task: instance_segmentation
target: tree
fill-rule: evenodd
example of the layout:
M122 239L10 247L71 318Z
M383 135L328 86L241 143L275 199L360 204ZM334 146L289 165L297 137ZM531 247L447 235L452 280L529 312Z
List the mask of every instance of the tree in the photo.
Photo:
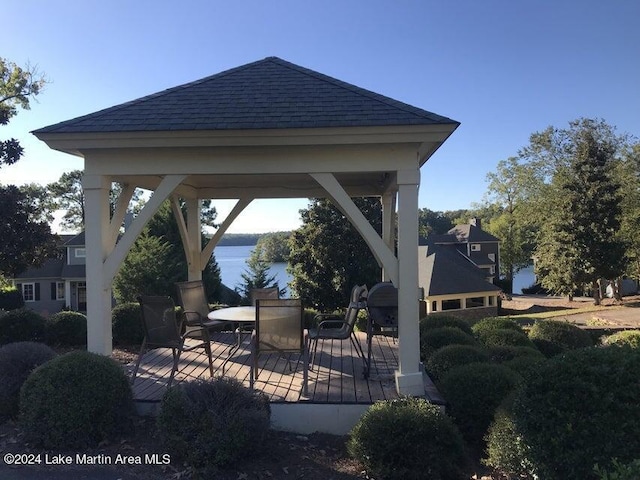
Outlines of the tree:
M47 259L55 257L60 254L57 248L56 237L51 232L48 222L41 220L42 214L26 192L13 185L0 186L0 245L0 274L12 277L30 267L39 266Z
M640 280L640 143L636 142L625 151L619 164L616 177L621 185L622 199L621 203L622 213L620 236L626 244L627 269L626 274L637 281Z
M59 224L68 230L73 231L82 230L84 227L85 211L85 203L84 192L82 184L83 170L75 170L63 173L57 182L49 184L47 188L57 208L66 211ZM136 188L130 201L129 210L133 213L138 213L144 205L141 189ZM112 214L115 210L116 206L119 197L122 192L122 185L116 182L112 182L110 190L110 210Z
M260 244L257 244L255 248L252 250L251 254L246 263L248 269L240 275L244 282L235 289L237 293L241 295L243 303L248 303L250 299L250 293L252 289L273 288L280 288L275 275L270 275L270 263L265 257L265 252ZM285 289L280 289L281 296L285 293Z
M273 232L262 235L257 242L257 247L261 248L263 257L267 262L276 263L283 263L288 261L290 250L289 239L291 236L291 232Z
M566 158L560 158L551 182L558 194L552 196L556 203L547 213L549 220L541 230L540 240L536 250L537 272L545 288L570 296L575 289L586 285L592 289L595 303L600 304L600 279L615 279L624 273L626 265L624 244L619 237L621 206L620 184L613 178L618 160L616 156L621 140L615 134L613 128L602 121L581 119L570 123L569 129L557 132L553 139L560 141L560 145L550 144L553 150L565 154Z
M26 110L30 109L30 101L42 91L48 81L38 72L37 68L27 65L24 69L0 56L0 125L7 125L11 118L17 115L18 107ZM4 141L0 140L0 168L3 164L10 165L18 161L23 153L23 149L20 145L18 140L13 138Z
M501 273L509 284L512 284L514 274L531 263L531 257L533 250L533 233L536 229L535 217L531 215L531 207L535 202L535 195L542 180L537 169L515 157L511 157L499 162L495 172L491 172L487 175L488 189L486 196L487 201L497 208L499 213L487 223L487 231L501 240L500 251L500 257Z
M419 210L418 214L419 236L425 238L433 234L444 234L454 226L451 218L447 216L445 212L440 212L432 211L426 208L424 208Z
M302 226L292 234L289 262L289 270L293 277L292 288L305 304L323 311L330 311L344 306L354 285L366 284L370 286L380 281L381 270L366 243L344 215L327 200L313 199L307 209L301 210ZM381 232L381 203L378 198L354 198L354 202L370 222L376 231Z
M134 244L114 281L114 295L118 301L128 301L143 293L176 297L174 282L187 280L187 263L177 223L168 201L163 203L156 214L152 217L141 235ZM219 268L213 255L205 268L202 276L209 302L218 301L222 294ZM155 281L150 281L145 276L131 270L145 269L160 277Z

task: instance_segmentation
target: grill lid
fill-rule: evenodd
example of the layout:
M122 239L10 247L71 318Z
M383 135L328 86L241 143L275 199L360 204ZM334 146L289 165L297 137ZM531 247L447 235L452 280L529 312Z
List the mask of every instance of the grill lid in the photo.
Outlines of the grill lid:
M389 282L382 282L373 286L369 291L367 301L367 305L371 321L375 324L383 327L390 326L397 326L398 322L397 318L398 316L398 293L396 288Z

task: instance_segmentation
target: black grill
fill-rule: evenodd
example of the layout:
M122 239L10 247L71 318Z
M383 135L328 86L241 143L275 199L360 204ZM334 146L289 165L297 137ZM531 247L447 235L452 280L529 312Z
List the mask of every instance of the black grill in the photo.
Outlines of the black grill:
M389 282L383 282L375 285L369 291L367 300L367 304L370 321L372 324L383 328L388 327L397 327L398 323L398 293L396 288Z

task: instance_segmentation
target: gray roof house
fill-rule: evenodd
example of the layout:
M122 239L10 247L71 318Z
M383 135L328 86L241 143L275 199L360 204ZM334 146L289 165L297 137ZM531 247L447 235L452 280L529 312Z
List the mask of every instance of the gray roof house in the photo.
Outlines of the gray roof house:
M61 253L60 257L47 260L42 266L35 268L30 268L16 275L13 282L23 295L25 306L46 316L60 311L64 308L85 312L87 308L86 293L86 258L85 239L84 232L76 235L60 235L60 245Z
M119 105L36 130L34 134L52 149L83 157L86 223L88 319L88 350L108 356L112 352L110 295L113 279L131 246L160 205L167 199L176 207L182 198L188 212L179 227L189 267L188 280L198 280L216 244L238 215L256 198L328 198L347 216L383 268L385 278L398 287L398 365L393 374L398 395L424 395L423 369L420 362L417 294L418 202L421 168L458 126L458 122L274 57L270 57ZM235 207L203 248L201 241L198 209L202 199L237 199ZM375 231L351 199L360 196L378 196L383 204L382 235ZM154 192L120 239L118 232L135 186ZM109 186L112 181L121 183L124 190L111 217L109 209ZM339 418L334 409L329 417Z
M469 224L457 225L448 231L447 234L430 236L427 240L428 242L441 245L452 245L457 249L483 271L487 280L493 283L499 278L500 264L499 239L485 231L481 227L481 220L477 218L472 218Z

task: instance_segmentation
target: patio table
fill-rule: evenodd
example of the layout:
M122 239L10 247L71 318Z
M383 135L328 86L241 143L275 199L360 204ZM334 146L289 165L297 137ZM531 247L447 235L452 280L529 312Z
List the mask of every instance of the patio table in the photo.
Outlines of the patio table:
M229 307L211 311L207 316L209 320L219 320L236 324L237 343L231 347L229 354L222 366L223 375L227 363L240 348L242 343L242 338L243 332L251 331L255 325L256 315L256 306L240 306L238 307Z

